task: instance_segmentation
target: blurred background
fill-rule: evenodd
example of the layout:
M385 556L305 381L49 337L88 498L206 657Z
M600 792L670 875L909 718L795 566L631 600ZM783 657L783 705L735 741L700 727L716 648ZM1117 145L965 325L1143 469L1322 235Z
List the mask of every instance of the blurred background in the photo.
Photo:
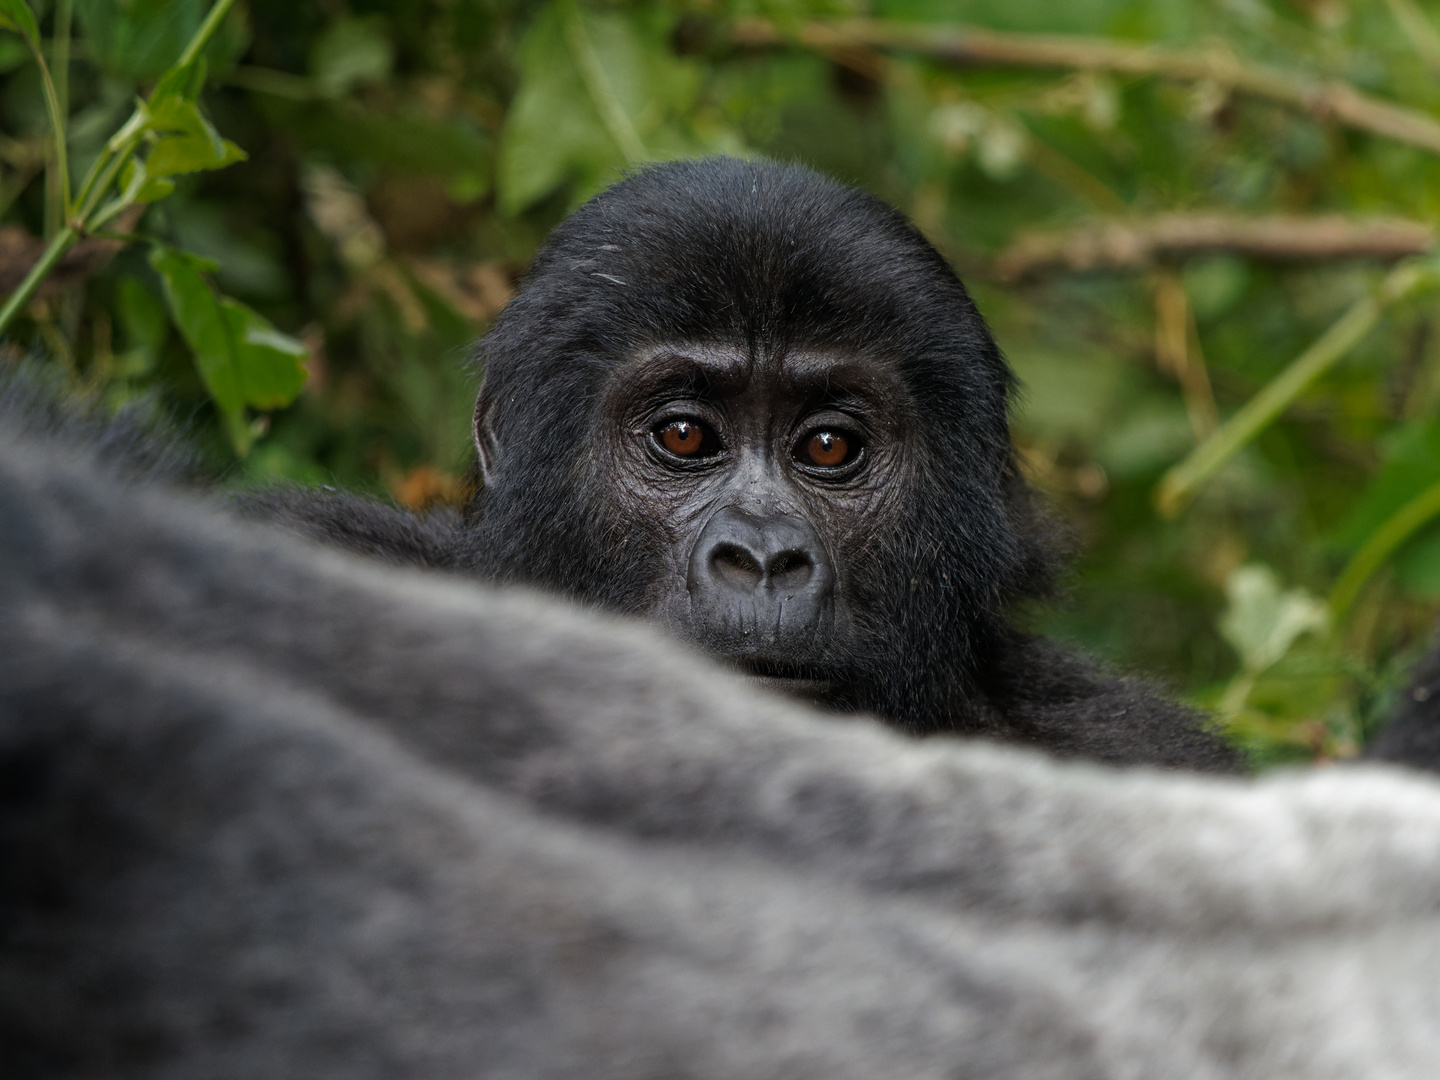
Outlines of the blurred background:
M40 355L79 392L157 409L198 440L219 472L237 484L288 479L366 489L419 509L458 498L469 451L470 347L512 293L544 235L574 206L640 161L722 153L795 160L875 192L908 213L960 271L1025 385L1014 423L1026 470L1074 524L1081 552L1064 605L1029 619L1214 709L1261 763L1349 756L1362 744L1433 625L1440 594L1440 371L1434 227L1440 206L1440 7L1416 0L548 0L241 0L219 12L188 92L209 124L155 122L133 151L150 180L125 167L107 227L78 241L10 318L0 364ZM215 6L201 0L4 0L0 41L0 289L13 290L67 220L53 131L60 115L72 181L112 153L140 95L158 113L162 80ZM194 296L230 305L299 372L272 392L229 398L208 367ZM204 163L162 168L159 152L184 124L211 142ZM157 252L200 255L189 278Z

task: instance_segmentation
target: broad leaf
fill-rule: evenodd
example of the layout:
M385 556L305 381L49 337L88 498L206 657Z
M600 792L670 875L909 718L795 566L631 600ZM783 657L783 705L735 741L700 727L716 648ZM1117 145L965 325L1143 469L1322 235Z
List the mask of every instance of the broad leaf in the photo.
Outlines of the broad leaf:
M156 201L169 195L174 189L174 182L164 177L156 177L150 175L144 162L132 159L122 172L121 185L123 196L128 202L147 203Z
M291 403L304 385L305 373L302 363L307 351L298 341L277 331L266 319L236 300L219 297L202 275L215 264L186 253L158 246L152 250L149 261L161 278L173 321L195 354L197 368L210 394L221 411L232 417L239 416L246 405L262 409L273 409Z
M572 36L566 36L566 4L552 4L529 28L519 50L520 82L502 134L496 186L503 209L517 214L571 178L578 179L577 197L588 195L615 178L630 163L595 102L596 89L585 80ZM576 16L608 92L650 157L686 156L704 151L696 141L681 134L667 119L688 107L698 92L698 75L693 65L675 58L654 25L616 13L583 10Z
M1324 603L1301 590L1284 591L1276 574L1268 566L1249 564L1235 569L1225 583L1229 607L1218 623L1221 633L1241 657L1245 670L1254 673L1262 672L1282 658L1302 634L1321 631L1327 624L1327 611Z
M147 81L160 75L176 61L188 41L201 24L214 0L128 0L122 3L111 0L77 0L75 11L83 31L89 59L110 77L126 81Z
M152 130L160 137L145 159L147 175L155 178L221 168L246 159L246 153L232 142L223 138L204 117L195 103L175 94L152 102L149 108Z

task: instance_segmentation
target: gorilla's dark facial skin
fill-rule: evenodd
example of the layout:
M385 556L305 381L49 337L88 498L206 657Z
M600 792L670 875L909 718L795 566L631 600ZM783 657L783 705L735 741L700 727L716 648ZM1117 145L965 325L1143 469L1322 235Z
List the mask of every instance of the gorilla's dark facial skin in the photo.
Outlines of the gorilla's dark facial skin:
M845 697L849 657L865 647L865 611L854 604L865 572L864 553L879 548L884 524L904 512L900 494L915 487L915 454L907 443L919 425L901 378L887 366L822 351L781 350L759 353L728 346L674 345L655 350L620 366L602 406L603 429L594 435L601 484L617 492L617 514L635 534L651 533L659 564L647 594L635 607L777 687L823 699Z
M1192 712L1134 681L1112 676L1062 648L1012 630L1007 617L1018 599L1048 596L1058 560L1051 527L1016 468L1007 420L1013 378L966 290L945 261L904 217L877 199L801 168L716 158L646 168L591 200L555 231L478 351L483 380L475 412L478 493L461 518L421 520L347 496L279 495L251 499L251 509L355 551L540 587L599 607L649 617L769 685L844 710L866 710L911 733L975 732L1104 760L1227 770L1238 760Z

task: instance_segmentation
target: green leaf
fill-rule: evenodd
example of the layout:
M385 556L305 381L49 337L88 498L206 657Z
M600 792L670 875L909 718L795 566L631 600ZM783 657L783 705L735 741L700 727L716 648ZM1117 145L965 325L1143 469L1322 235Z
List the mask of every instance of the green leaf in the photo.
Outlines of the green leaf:
M554 190L577 165L618 170L625 162L586 93L580 73L567 51L557 5L551 5L534 23L523 40L519 52L520 83L507 116L501 140L496 184L501 204L508 213L517 213Z
M687 109L698 94L698 73L692 64L675 58L659 28L622 14L584 10L577 14L604 87L588 84L565 28L565 4L552 4L533 22L519 48L520 82L502 133L496 185L503 210L516 214L572 178L579 180L577 195L588 194L614 179L628 163L621 144L627 137L606 121L596 101L596 92L603 92L636 135L644 139L652 157L657 146L677 141L665 120Z
M174 182L164 177L156 177L149 175L145 163L133 159L126 164L122 173L121 182L122 196L126 201L138 203L148 203L156 201L170 194L174 189Z
M1225 585L1229 608L1219 621L1219 630L1240 656L1245 670L1252 674L1262 672L1282 658L1302 634L1321 631L1326 627L1328 615L1325 604L1302 590L1284 591L1275 572L1262 564L1247 564L1231 572Z
M154 100L149 107L151 130L160 137L147 156L145 164L147 175L156 178L221 168L246 159L246 153L232 142L223 138L200 112L195 103L177 95Z
M303 362L308 355L305 347L296 339L279 331L261 315L238 301L227 297L220 299L228 328L235 342L245 400L251 406L266 410L284 407L292 402L304 387L306 374Z
M242 417L245 405L267 410L290 404L304 386L306 349L298 341L277 331L266 319L236 300L218 296L202 275L215 265L184 252L156 246L148 259L161 278L172 319L194 353L198 371L216 405L230 418Z
M15 31L23 36L31 48L38 51L40 42L39 30L34 14L24 0L0 0L0 28Z
M115 0L77 0L75 10L83 30L89 57L107 76L130 83L149 81L159 76L174 64L187 42L201 25L214 0L128 0L122 3Z

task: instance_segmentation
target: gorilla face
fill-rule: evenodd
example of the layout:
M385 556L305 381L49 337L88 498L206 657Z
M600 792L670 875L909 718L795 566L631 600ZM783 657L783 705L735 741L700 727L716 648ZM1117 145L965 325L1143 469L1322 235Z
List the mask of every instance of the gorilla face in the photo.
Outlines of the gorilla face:
M656 531L658 564L645 598L634 606L777 688L826 701L845 696L847 658L863 640L864 609L856 609L867 558L884 532L883 523L903 515L902 495L916 485L909 442L911 404L902 379L887 365L825 350L749 350L732 345L674 344L646 351L617 368L602 407L595 454L601 484L616 494L615 512L629 532Z
M950 268L902 216L872 197L798 168L721 159L648 168L592 200L552 235L522 289L481 347L485 376L474 423L484 487L471 510L469 566L496 579L540 585L611 609L645 615L776 686L841 707L870 709L915 732L954 727L975 699L975 684L1004 631L1004 608L1015 595L1045 591L1049 561L1012 460L1006 414L1011 377L974 306Z

